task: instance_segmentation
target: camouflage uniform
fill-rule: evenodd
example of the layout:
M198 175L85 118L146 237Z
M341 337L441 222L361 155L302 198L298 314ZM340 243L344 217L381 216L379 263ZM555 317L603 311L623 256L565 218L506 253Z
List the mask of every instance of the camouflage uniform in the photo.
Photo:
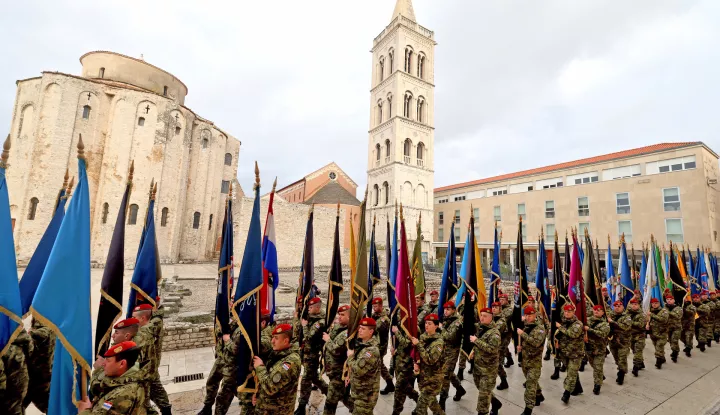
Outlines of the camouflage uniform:
M417 322L418 320L418 334L421 334L425 332L424 321L425 316L429 314L430 314L430 308L428 304L426 303L427 304L423 304L423 306L419 307L417 311L418 313Z
M98 392L93 400L93 407L80 412L79 415L104 415L111 414L126 415L145 414L146 402L146 388L137 380L145 375L139 375L137 367L132 367L122 375L117 377L104 377L104 374L97 376L95 372L93 376L97 381L95 392ZM111 407L107 408L108 403Z
M416 412L420 414L426 414L428 408L435 414L444 414L436 399L442 388L443 378L443 369L444 343L441 334L436 332L433 336L426 333L420 336L419 343L415 346L419 356L419 361L420 371L418 375L418 384L420 391L420 396L416 408Z
M631 346L633 353L633 367L637 366L638 369L644 367L643 351L645 347L646 337L646 318L641 309L634 311L630 308L627 312L632 321L631 332Z
M490 404L494 397L492 392L496 382L499 354L499 349L501 346L501 337L499 332L492 323L489 325L480 325L476 340L473 344L473 355L474 366L473 375L475 384L478 391L478 400L476 408L479 414L487 414L489 411Z
M698 317L695 325L699 325L698 334L698 341L699 345L702 345L701 350L704 348L704 345L709 343L712 339L712 309L710 308L709 302L708 300L701 302L698 307L696 305Z
M696 320L695 322L696 308L691 301L687 301L683 304L682 311L682 317L681 322L682 328L681 339L684 345L684 350L688 356L693 346L693 338L695 334L695 328Z
M708 298L708 299L703 302L709 306L710 310L707 329L707 345L710 346L715 337L714 335L715 319L715 315L718 311L714 300Z
M274 327L268 324L261 331L259 357L265 361L272 350L271 338ZM252 399L253 393L249 392L238 393L239 403L242 409L242 415L253 415L256 413L254 404L252 406ZM233 320L230 325L233 330L238 326Z
M327 395L327 385L320 376L319 372L320 356L323 346L322 334L325 330L325 319L321 312L317 314L309 314L307 320L307 325L302 327L303 333L302 358L303 364L303 374L301 380L299 399L299 403L300 407L304 407L307 403L310 396L312 385L316 385L324 395Z
M154 349L154 371L150 380L148 400L154 402L161 410L163 414L170 414L170 404L168 396L161 382L158 370L161 360L163 331L164 323L164 309L161 305L159 308L153 311L151 319L147 325L151 332L155 342Z
M671 305L667 304L666 307L668 311L668 330L667 339L670 344L671 350L671 356L674 362L679 354L679 343L682 326L681 321L683 313L682 307L678 306L677 304Z
M547 333L545 325L542 321L536 321L532 323L526 323L523 333L520 337L520 343L522 347L523 358L522 367L523 372L526 379L524 399L526 408L533 409L538 398L542 395L542 391L539 382L542 366L542 358L545 340L547 337Z
M610 350L612 354L619 371L624 374L628 372L628 365L627 361L631 342L631 334L630 330L632 325L632 320L627 312L617 313L614 310L609 312L609 316L612 321L610 324L612 331L612 339L610 342ZM622 376L618 374L619 379Z
M442 381L440 400L446 399L449 393L449 387L451 382L456 391L464 390L454 370L458 357L462 340L462 321L459 315L456 312L449 317L445 317L443 321L442 337L444 345L443 368L444 375Z
M597 318L593 315L588 318L588 341L586 351L588 356L588 360L593 369L593 380L596 387L602 385L603 381L603 368L608 342L608 338L610 331L610 326L605 316Z
M299 354L299 347L293 342L288 349L277 351L273 350L269 355L263 366L259 366L255 369L258 380L258 385L256 413L260 415L289 415L293 414L300 372L302 363Z
M348 358L347 362L350 372L351 397L354 407L352 413L354 415L372 415L378 399L380 380L380 362L381 358L378 347L378 341L374 336L366 342L357 341L353 355Z
M214 405L223 376L222 368L226 360L225 349L222 338L222 333L219 326L217 326L215 332L215 359L213 365L206 381L204 406L210 408ZM230 325L231 332L237 328L237 323L233 320L231 320Z
M344 381L342 378L344 366L347 356L347 348L346 344L347 336L347 327L339 324L334 324L329 333L330 340L325 343L324 354L324 364L325 372L329 378L328 391L323 413L326 415L334 414L336 410L338 402L342 400L346 407L351 409L352 405L349 399Z
M376 322L376 329L375 334L378 338L379 342L379 349L381 357L381 376L385 381L388 384L392 383L392 377L389 372L382 359L386 356L388 347L389 333L391 322L384 309L379 313L373 313L372 317Z
M221 365L222 381L221 387L217 395L215 406L215 415L223 415L227 413L234 397L237 395L237 355L238 347L243 338L242 331L236 326L229 341L223 342L222 349L222 356L225 358Z
M137 346L140 350L140 354L137 361L140 372L137 374L140 385L145 389L145 397L144 402L146 410L149 414L158 414L151 405L150 392L150 384L155 373L157 373L155 346L155 341L149 324L139 328L133 339Z
M17 336L7 349L6 353L2 357L6 378L7 376L6 391L3 404L3 412L7 414L24 414L24 408L23 403L28 392L29 379L27 363L30 361L30 357L33 349L33 344L31 339L24 328L20 327Z
M582 324L574 314L569 320L563 316L563 323L556 331L562 334L560 341L562 344L563 353L567 361L567 372L564 384L564 390L571 393L575 390L575 386L578 379L578 373L582 358L585 352L584 341L584 329Z
M655 357L663 361L665 360L665 345L667 344L668 334L668 327L669 311L665 308L651 308L651 310L649 325L651 331L650 336L651 339L655 348Z
M463 373L467 365L467 357L465 353L460 353L459 355L458 370L458 374ZM461 319L464 314L464 302L457 307L457 312ZM478 320L477 312L477 308L474 308L475 322L479 321Z
M713 302L715 307L714 312L714 337L716 341L716 342L720 343L720 298L716 298Z
M410 340L402 328L395 333L395 340L396 346L394 358L395 360L395 377L396 381L393 408L393 414L401 414L407 396L416 401L417 401L419 396L413 387L415 377L414 375L413 360L410 355L413 348Z
M499 356L498 361L498 376L502 379L506 379L507 375L504 366L504 359L508 349L509 340L505 343L506 338L511 340L511 336L508 336L509 328L506 318L501 314L493 316L493 321L496 328L499 332L501 336L501 346L498 351ZM503 349L503 343L505 346Z
M43 325L37 320L33 319L32 328L29 334L32 340L33 348L29 361L28 368L29 381L28 392L23 405L26 409L31 402L43 413L47 413L51 375L51 371L54 355L55 342L56 336L49 328Z
M508 304L502 307L501 313L504 319L507 328L506 332L502 334L500 350L501 354L500 361L501 365L506 357L511 364L512 362L512 353L509 349L509 346L512 341L513 337L512 329L511 325L513 312L513 307L511 303Z

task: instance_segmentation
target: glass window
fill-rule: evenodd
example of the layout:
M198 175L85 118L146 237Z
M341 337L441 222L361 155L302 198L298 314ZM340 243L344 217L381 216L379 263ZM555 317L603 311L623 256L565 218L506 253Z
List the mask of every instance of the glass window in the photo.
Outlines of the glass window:
M497 221L501 221L501 207L499 206L494 206L493 210L494 212L494 220Z
M444 239L444 230L443 228L439 228L438 231L438 241L443 241Z
M588 222L580 222L578 225L578 236L584 236L586 229L589 233L590 231L590 223Z
M460 210L456 210L455 213L455 223L459 224L460 222Z
M696 167L696 164L694 160L689 162L684 163L684 168L687 169L692 169Z
M455 242L460 242L460 228L456 226L454 232Z
M137 223L137 219L138 211L139 209L137 204L131 204L130 207L130 211L128 217L128 225L134 225Z
M230 193L229 192L230 181L224 180L223 180L221 184L221 193L226 194Z
M546 201L545 204L545 214L546 218L555 218L554 201Z
M679 211L680 209L679 188L675 187L663 189L663 197L664 211Z
M578 215L581 216L589 216L590 213L589 208L589 201L588 197L579 197L578 200Z
M439 212L438 215L438 223L439 225L443 225L444 223L444 214L443 212ZM440 239L442 239L441 237Z
M582 183L582 179L578 179L580 178L576 179L575 180L575 184L580 184Z
M474 207L473 212L474 219L476 223L480 220L479 213L479 208L475 208Z
M631 221L627 220L629 221L618 221L618 236L620 237L624 234L625 237L625 241L628 243L632 242L632 230Z
M517 205L518 215L524 221L528 220L527 219L526 214L525 204L523 203Z
M200 222L200 218L201 216L200 212L195 212L193 216L193 229L199 229Z
M679 163L677 164L672 164L671 167L671 171L678 171L682 170L683 165L681 164L683 163Z
M659 172L663 173L664 172L668 172L670 171L670 167L668 166L659 166Z
M591 182L598 182L599 178L598 176L595 176L591 177Z
M617 193L616 196L616 208L617 214L628 214L631 212L629 198L629 193Z
M525 224L523 224L521 228L522 238L522 240L523 242L527 242L527 225Z
M85 119L89 119L91 108L89 105L85 105L83 108L82 118Z
M555 225L553 224L546 224L545 227L545 241L549 243L554 243L555 241Z
M590 182L590 178L588 177L586 177L582 179L582 182L583 184L588 183Z
M666 234L666 239L669 243L671 241L675 243L683 243L684 241L682 222L682 219L676 218L669 218L665 220Z

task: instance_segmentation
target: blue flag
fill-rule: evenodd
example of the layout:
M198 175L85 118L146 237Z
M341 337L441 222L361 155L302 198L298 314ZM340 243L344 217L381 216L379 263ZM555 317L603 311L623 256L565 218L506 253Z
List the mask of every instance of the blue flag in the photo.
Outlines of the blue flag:
M374 286L381 283L381 278L379 264L379 260L375 240L375 222L373 225L371 236L370 250L368 272L368 294L371 301L368 301L366 308L367 316L372 316L372 299Z
M543 308L542 313L546 318L550 318L548 313L551 313L552 307L552 296L549 285L549 277L547 263L547 255L543 240L541 240L539 246L539 257L538 266L536 274L536 287L538 295L538 302Z
M706 263L705 258L705 252L701 251L697 258L698 263L697 268L699 268L699 280L702 290L708 290L710 289Z
M491 266L491 273L489 289L488 302L488 307L491 307L493 302L498 301L498 290L501 279L500 274L500 262L499 258L500 250L500 242L498 237L497 226L496 224L494 231L494 237L493 258Z
M612 253L610 243L608 240L608 247L605 260L606 264L606 286L610 301L609 306L611 307L614 302L621 296L622 289L620 284L617 279L612 261ZM622 257L622 252L620 252L620 256ZM620 258L620 262L622 262L622 258Z
M388 279L389 281L389 288L393 291L388 293L388 301L392 318L393 326L396 322L397 297L395 288L396 286L398 262L398 248L397 244L398 226L398 217L396 212L394 219L393 232L391 242L391 256ZM387 249L390 249L389 245Z
M630 269L625 241L623 240L621 243L619 255L619 268L621 280L620 283L622 289L618 291L622 295L618 298L622 300L625 307L632 298L634 294L632 277Z
M639 289L643 296L645 292L646 283L647 261L646 251L644 248L642 251L641 266L640 268Z
M134 308L139 304L148 303L155 307L158 293L157 282L159 275L159 270L157 252L157 245L155 233L154 212L155 201L153 196L150 200L146 222L144 228L142 241L133 273L129 295L127 317L131 317Z
M20 331L22 326L22 307L18 282L15 251L7 183L6 176L7 161L9 149L9 141L5 141L6 150L0 160L0 307L3 307L0 311L0 356L4 356L9 346Z
M457 291L457 268L455 254L454 227L451 227L444 267L441 282L440 295L438 303L438 315L441 322L444 317L444 304L449 300L454 298Z
M464 252L459 273L459 277L460 285L456 294L455 304L457 308L462 303L466 289L465 280L467 274L469 263L469 252L472 248L470 241L470 232L468 232L466 239Z
M49 257L51 251L54 244L63 219L65 215L65 207L67 200L64 187L60 193L57 207L49 224L29 262L20 282L20 293L22 301L22 313L23 317L29 313L31 304Z
M218 267L218 282L215 313L215 325L220 327L219 331L223 334L232 334L230 328L230 304L234 274L233 269L233 228L232 205L231 196L228 196L222 232L222 244Z
M262 249L262 237L260 219L260 189L258 172L256 167L256 182L254 190L255 196L250 220L249 229L234 299L233 309L232 313L239 326L243 337L238 346L238 350L236 359L238 392L257 392L257 380L255 371L251 370L253 357L259 354L260 326L260 308L258 302L259 293L263 284Z
M690 278L691 294L694 295L698 295L701 293L702 289L700 278L700 268L699 264L700 256L700 251L698 247L696 255L696 259L693 266L693 270L692 275ZM690 255L692 263L692 256Z
M93 355L92 348L92 333L90 307L90 215L88 181L86 171L86 163L82 155L82 139L78 143L79 152L78 161L79 179L77 189L68 207L31 306L33 317L52 330L59 340L55 344L53 367L51 379L48 413L60 415L78 414L74 403L81 398L82 375L86 377L90 374Z

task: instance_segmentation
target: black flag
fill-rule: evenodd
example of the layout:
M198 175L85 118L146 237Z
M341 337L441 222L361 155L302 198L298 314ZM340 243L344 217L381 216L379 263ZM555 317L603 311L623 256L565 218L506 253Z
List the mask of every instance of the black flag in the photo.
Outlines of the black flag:
M520 217L517 238L515 263L516 269L516 276L515 299L512 320L512 327L513 341L516 347L518 344L517 329L525 328L522 320L523 310L528 300L528 295L529 291L524 253L522 229L522 217Z
M470 335L476 335L476 328L474 322L477 321L476 312L478 307L477 303L478 299L477 290L478 290L476 261L480 259L475 257L475 250L472 244L476 243L474 232L474 216L470 216L470 237L468 240L472 242L464 248L468 250L468 258L466 275L460 277L464 279L465 287L464 298L463 321L468 323L463 324L463 331L462 352L467 356L472 350L473 344L470 340ZM453 255L452 259L454 262L454 254L450 251L447 255ZM482 308L486 305L482 303Z
M687 292L687 288L685 285L676 261L675 254L673 251L673 245L671 242L670 246L669 257L669 268L668 272L672 281L672 293L674 298L677 305L682 305Z
M336 225L334 233L334 238L331 267L328 278L328 298L326 308L325 325L329 329L332 325L338 310L340 301L340 295L343 290L342 267L339 240L339 203L336 219Z

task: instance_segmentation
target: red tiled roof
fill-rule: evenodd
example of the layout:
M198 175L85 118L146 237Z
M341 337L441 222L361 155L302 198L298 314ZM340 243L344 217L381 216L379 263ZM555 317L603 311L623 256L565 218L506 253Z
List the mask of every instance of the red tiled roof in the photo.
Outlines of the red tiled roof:
M638 156L647 154L703 144L702 142L677 142L675 143L661 143L643 147L597 156L527 170L466 182L435 188L433 192L438 192L494 182L560 170L578 167L630 157Z

